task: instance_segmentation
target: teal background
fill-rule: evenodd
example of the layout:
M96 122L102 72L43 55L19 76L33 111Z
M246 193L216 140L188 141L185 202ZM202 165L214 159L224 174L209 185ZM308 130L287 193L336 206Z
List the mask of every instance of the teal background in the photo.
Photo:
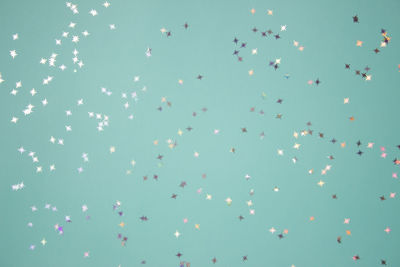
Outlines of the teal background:
M104 8L101 1L77 1L79 14L74 15L63 1L20 1L2 0L0 4L0 71L5 82L0 85L1 156L0 161L0 266L139 266L144 259L147 266L179 266L178 251L191 266L212 266L212 258L216 257L215 266L368 266L379 266L381 258L387 260L388 266L400 266L398 198L389 198L390 192L398 192L399 182L391 176L399 168L391 162L399 153L398 121L399 81L399 1L277 1L110 1L111 7ZM88 117L88 111L109 115L109 126L98 132L96 119ZM250 29L279 31L281 25L287 25L287 31L280 32L281 39L261 38L259 31L255 35ZM235 36L248 44L240 53L245 61L239 63L233 55ZM381 28L386 29L392 41L378 54L372 52L382 41ZM372 80L367 82L354 74L355 70L369 65ZM41 58L49 58L53 52L58 54L55 68L39 64ZM76 48L85 66L80 68L72 63L72 52ZM308 129L309 120L314 134L294 139L293 133ZM22 111L30 103L35 106L33 114L25 117ZM280 68L275 71L267 63L281 57ZM65 146L49 143L50 136L64 139ZM10 186L24 181L26 188L13 192ZM121 200L122 218L111 206ZM22 80L22 87L16 97L9 93ZM117 233L129 237L126 246L121 246ZM59 235L53 228L58 223L64 226L64 235ZM35 151L40 163L33 163L28 151ZM165 142L169 139L176 141L178 146L171 150ZM249 215L248 200L253 200L255 215ZM293 46L293 39L305 47L303 53ZM387 159L380 158L380 146L386 147ZM58 208L57 213L44 208L46 202ZM168 38L159 31L164 27L173 33ZM47 76L55 77L47 86L41 83ZM101 93L102 86L113 92L110 97ZM326 175L320 175L325 165L333 165ZM71 35L80 35L77 45L71 42ZM318 78L322 81L319 86L306 84ZM138 102L130 98L130 92L138 92ZM160 101L163 96L172 103L171 108ZM13 60L8 51L16 49L18 56ZM277 236L285 229L289 231L281 241ZM152 57L145 57L147 47L152 48ZM88 152L89 162L83 162L81 155ZM94 17L88 13L92 8L100 13ZM22 155L16 150L21 146L28 150ZM64 222L65 215L71 215L72 223ZM358 15L360 23L352 23L353 15ZM316 184L321 178L326 183L322 188ZM29 92L33 87L39 92L34 97ZM9 122L13 116L20 118L16 124ZM45 97L49 103L45 108L40 103ZM89 209L85 214L80 208L85 203ZM56 46L54 39L62 39L62 46ZM64 125L72 125L72 132L66 132ZM43 173L36 173L36 166L43 166ZM150 218L146 223L138 219L144 215ZM67 28L70 22L77 23L75 29ZM368 142L376 143L373 149L366 148ZM182 180L188 182L185 188L178 187ZM69 32L68 40L61 36L63 31ZM85 104L77 107L77 100L82 98ZM232 197L232 205L228 206L224 200ZM19 40L11 40L14 33L19 33ZM252 48L258 48L258 55L251 55ZM351 71L344 68L344 63L351 63ZM350 97L350 104L342 104L345 97ZM272 226L278 230L273 235L268 231ZM44 247L40 242L43 237L49 242ZM284 156L276 155L279 148L284 150ZM364 42L362 47L355 46L358 39ZM63 72L57 67L62 64L68 67ZM127 100L131 104L127 111L123 106ZM318 138L318 131L326 134L324 139ZM122 92L128 93L128 99L121 99ZM65 116L65 110L72 110L72 116ZM350 224L343 224L344 218L351 218ZM353 255L359 255L361 259L354 263ZM299 150L293 148L294 143L302 144ZM182 234L178 239L174 235L176 229ZM383 231L387 226L393 230L388 234ZM52 173L49 168L53 163L57 168ZM275 118L277 113L284 114L281 120ZM273 10L273 16L267 16L267 9ZM264 131L266 137L261 140L258 135ZM152 179L153 173L159 176L158 182ZM173 193L179 194L177 199L170 199ZM182 25L186 22L190 25L186 31ZM110 30L109 24L115 24L116 30ZM355 153L359 150L365 152L361 157ZM201 155L197 158L192 155L196 150ZM206 194L212 194L212 200L206 200ZM85 251L91 252L88 258L83 257ZM138 82L133 81L134 76L141 76ZM333 138L339 141L335 144L328 142ZM249 195L250 188L255 190L254 196ZM195 78L200 74L204 76L201 81ZM89 37L81 36L88 29ZM335 242L342 235L342 244ZM108 150L115 146L115 154ZM29 208L36 205L36 213ZM239 222L239 214L246 218ZM249 261L241 261L246 254ZM281 97L283 104L275 103ZM236 153L228 152L234 146Z

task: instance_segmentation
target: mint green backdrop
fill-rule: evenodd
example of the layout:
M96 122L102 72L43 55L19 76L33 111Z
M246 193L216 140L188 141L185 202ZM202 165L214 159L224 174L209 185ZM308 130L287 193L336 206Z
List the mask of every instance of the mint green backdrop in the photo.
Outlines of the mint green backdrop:
M380 266L383 259L390 266L400 266L399 248L398 179L394 178L400 167L392 162L400 153L398 109L399 93L399 1L316 1L134 1L112 0L106 9L101 1L75 1L79 14L74 14L64 1L21 1L2 0L0 4L0 69L2 82L0 86L1 155L0 182L0 266L9 267L41 266L152 266L179 266L180 261L190 263L192 267L217 266L335 267L352 266ZM108 116L108 124L101 132L96 128L101 120L89 117L88 111ZM385 29L391 41L381 49L381 29ZM368 65L371 81L354 74L357 69L363 72ZM84 65L80 68L72 59L75 48ZM57 53L55 68L48 64L52 53ZM281 59L278 70L268 65L277 59ZM260 31L273 30L272 36L263 38ZM30 103L33 107L30 115L22 113ZM129 238L123 246L117 234ZM241 63L232 52L240 49ZM300 135L303 130L313 130L312 134ZM11 189L22 182L24 187L18 190ZM63 235L55 228L56 224L63 227ZM79 36L79 43L71 42L74 35ZM9 54L13 49L18 55L13 59ZM49 76L54 78L47 84L42 83ZM151 48L151 57L146 56L146 48ZM104 88L113 93L109 96L100 89ZM118 209L112 209L118 200L121 204ZM95 17L89 13L92 9L98 11ZM177 145L170 149L168 139ZM352 22L355 15L359 17L359 23ZM47 59L46 64L40 64L41 57ZM14 89L19 90L15 96L9 93ZM75 29L67 26L72 22L76 23ZM58 145L58 139L64 139L64 145ZM63 64L68 67L63 71L58 67ZM33 87L37 92L33 97L30 92ZM52 135L56 140L54 144L49 141ZM248 45L238 49L243 41ZM20 80L23 87L15 88ZM87 161L81 156L87 152ZM328 164L331 168L322 174Z

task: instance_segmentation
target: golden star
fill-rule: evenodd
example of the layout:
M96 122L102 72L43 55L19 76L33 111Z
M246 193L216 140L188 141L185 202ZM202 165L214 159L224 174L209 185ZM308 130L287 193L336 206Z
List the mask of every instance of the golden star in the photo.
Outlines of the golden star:
M267 96L268 95L264 92L262 92L262 95L261 95L264 100ZM400 68L400 67L399 66L399 68ZM400 70L399 71L400 73Z

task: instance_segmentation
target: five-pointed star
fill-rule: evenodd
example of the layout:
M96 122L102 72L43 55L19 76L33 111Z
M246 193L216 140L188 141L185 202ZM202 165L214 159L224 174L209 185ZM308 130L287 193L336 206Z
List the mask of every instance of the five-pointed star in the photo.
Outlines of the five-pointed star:
M10 51L10 55L14 58L17 54L15 50ZM232 202L232 199L227 197L226 201L229 206ZM318 182L318 185L322 187L325 184L322 180ZM93 10L90 12L93 16L97 15L97 11ZM295 143L294 148L299 150L300 144ZM11 121L15 123L19 120L14 116ZM41 242L43 246L48 242L44 238ZM281 31L286 31L286 25L281 26ZM252 55L257 54L257 48L252 50ZM115 147L110 147L110 153L115 152ZM42 171L42 166L37 166L37 172ZM47 61L45 58L40 61L41 64L45 64ZM102 6L108 7L110 4L106 1ZM31 93L33 97L36 93L35 89L32 89ZM184 133L179 129L177 134L181 136ZM362 41L357 41L357 46L362 46ZM371 75L367 75L365 79L367 80L371 80ZM344 101L345 104L349 103L349 98L345 98ZM71 126L65 126L67 131L71 131ZM283 150L278 150L278 155L283 155ZM55 166L51 164L50 171L55 170ZM42 102L43 105L47 105L47 101L45 98ZM177 230L174 235L178 238L180 234ZM55 138L51 136L51 142L55 144ZM56 44L60 45L62 40L56 40ZM273 233L277 230L271 227L270 232ZM373 143L369 143L368 147L372 149ZM272 15L272 10L268 10L268 15ZM280 59L275 61L275 64L280 64ZM298 139L298 133L295 132L294 137ZM390 233L390 228L386 228L385 231ZM253 70L249 71L249 75L253 75ZM135 82L139 81L139 77L135 77ZM250 207L252 204L251 199L248 203ZM14 40L18 39L18 33L15 38L13 35ZM207 199L211 199L211 195L207 195ZM89 253L85 251L85 257L89 255ZM252 14L256 13L254 9L252 9ZM345 218L345 223L349 223L346 220L351 220ZM295 42L295 46L297 46L299 42ZM196 228L199 229L198 224L196 224ZM63 64L64 68L60 67L63 71L65 67ZM70 25L71 28L75 27L75 23L73 27ZM68 37L67 33L64 37ZM83 105L83 99L81 103ZM80 105L79 101L77 105ZM391 193L391 196L395 193ZM196 156L197 151L194 155ZM80 62L82 65L84 64ZM17 86L17 88L21 86Z
M10 55L13 59L18 55L16 51L16 50L12 50L10 51Z
M92 16L94 16L98 15L97 11L93 9L89 12Z
M176 237L177 238L181 235L178 231L177 229L176 232L174 234Z

